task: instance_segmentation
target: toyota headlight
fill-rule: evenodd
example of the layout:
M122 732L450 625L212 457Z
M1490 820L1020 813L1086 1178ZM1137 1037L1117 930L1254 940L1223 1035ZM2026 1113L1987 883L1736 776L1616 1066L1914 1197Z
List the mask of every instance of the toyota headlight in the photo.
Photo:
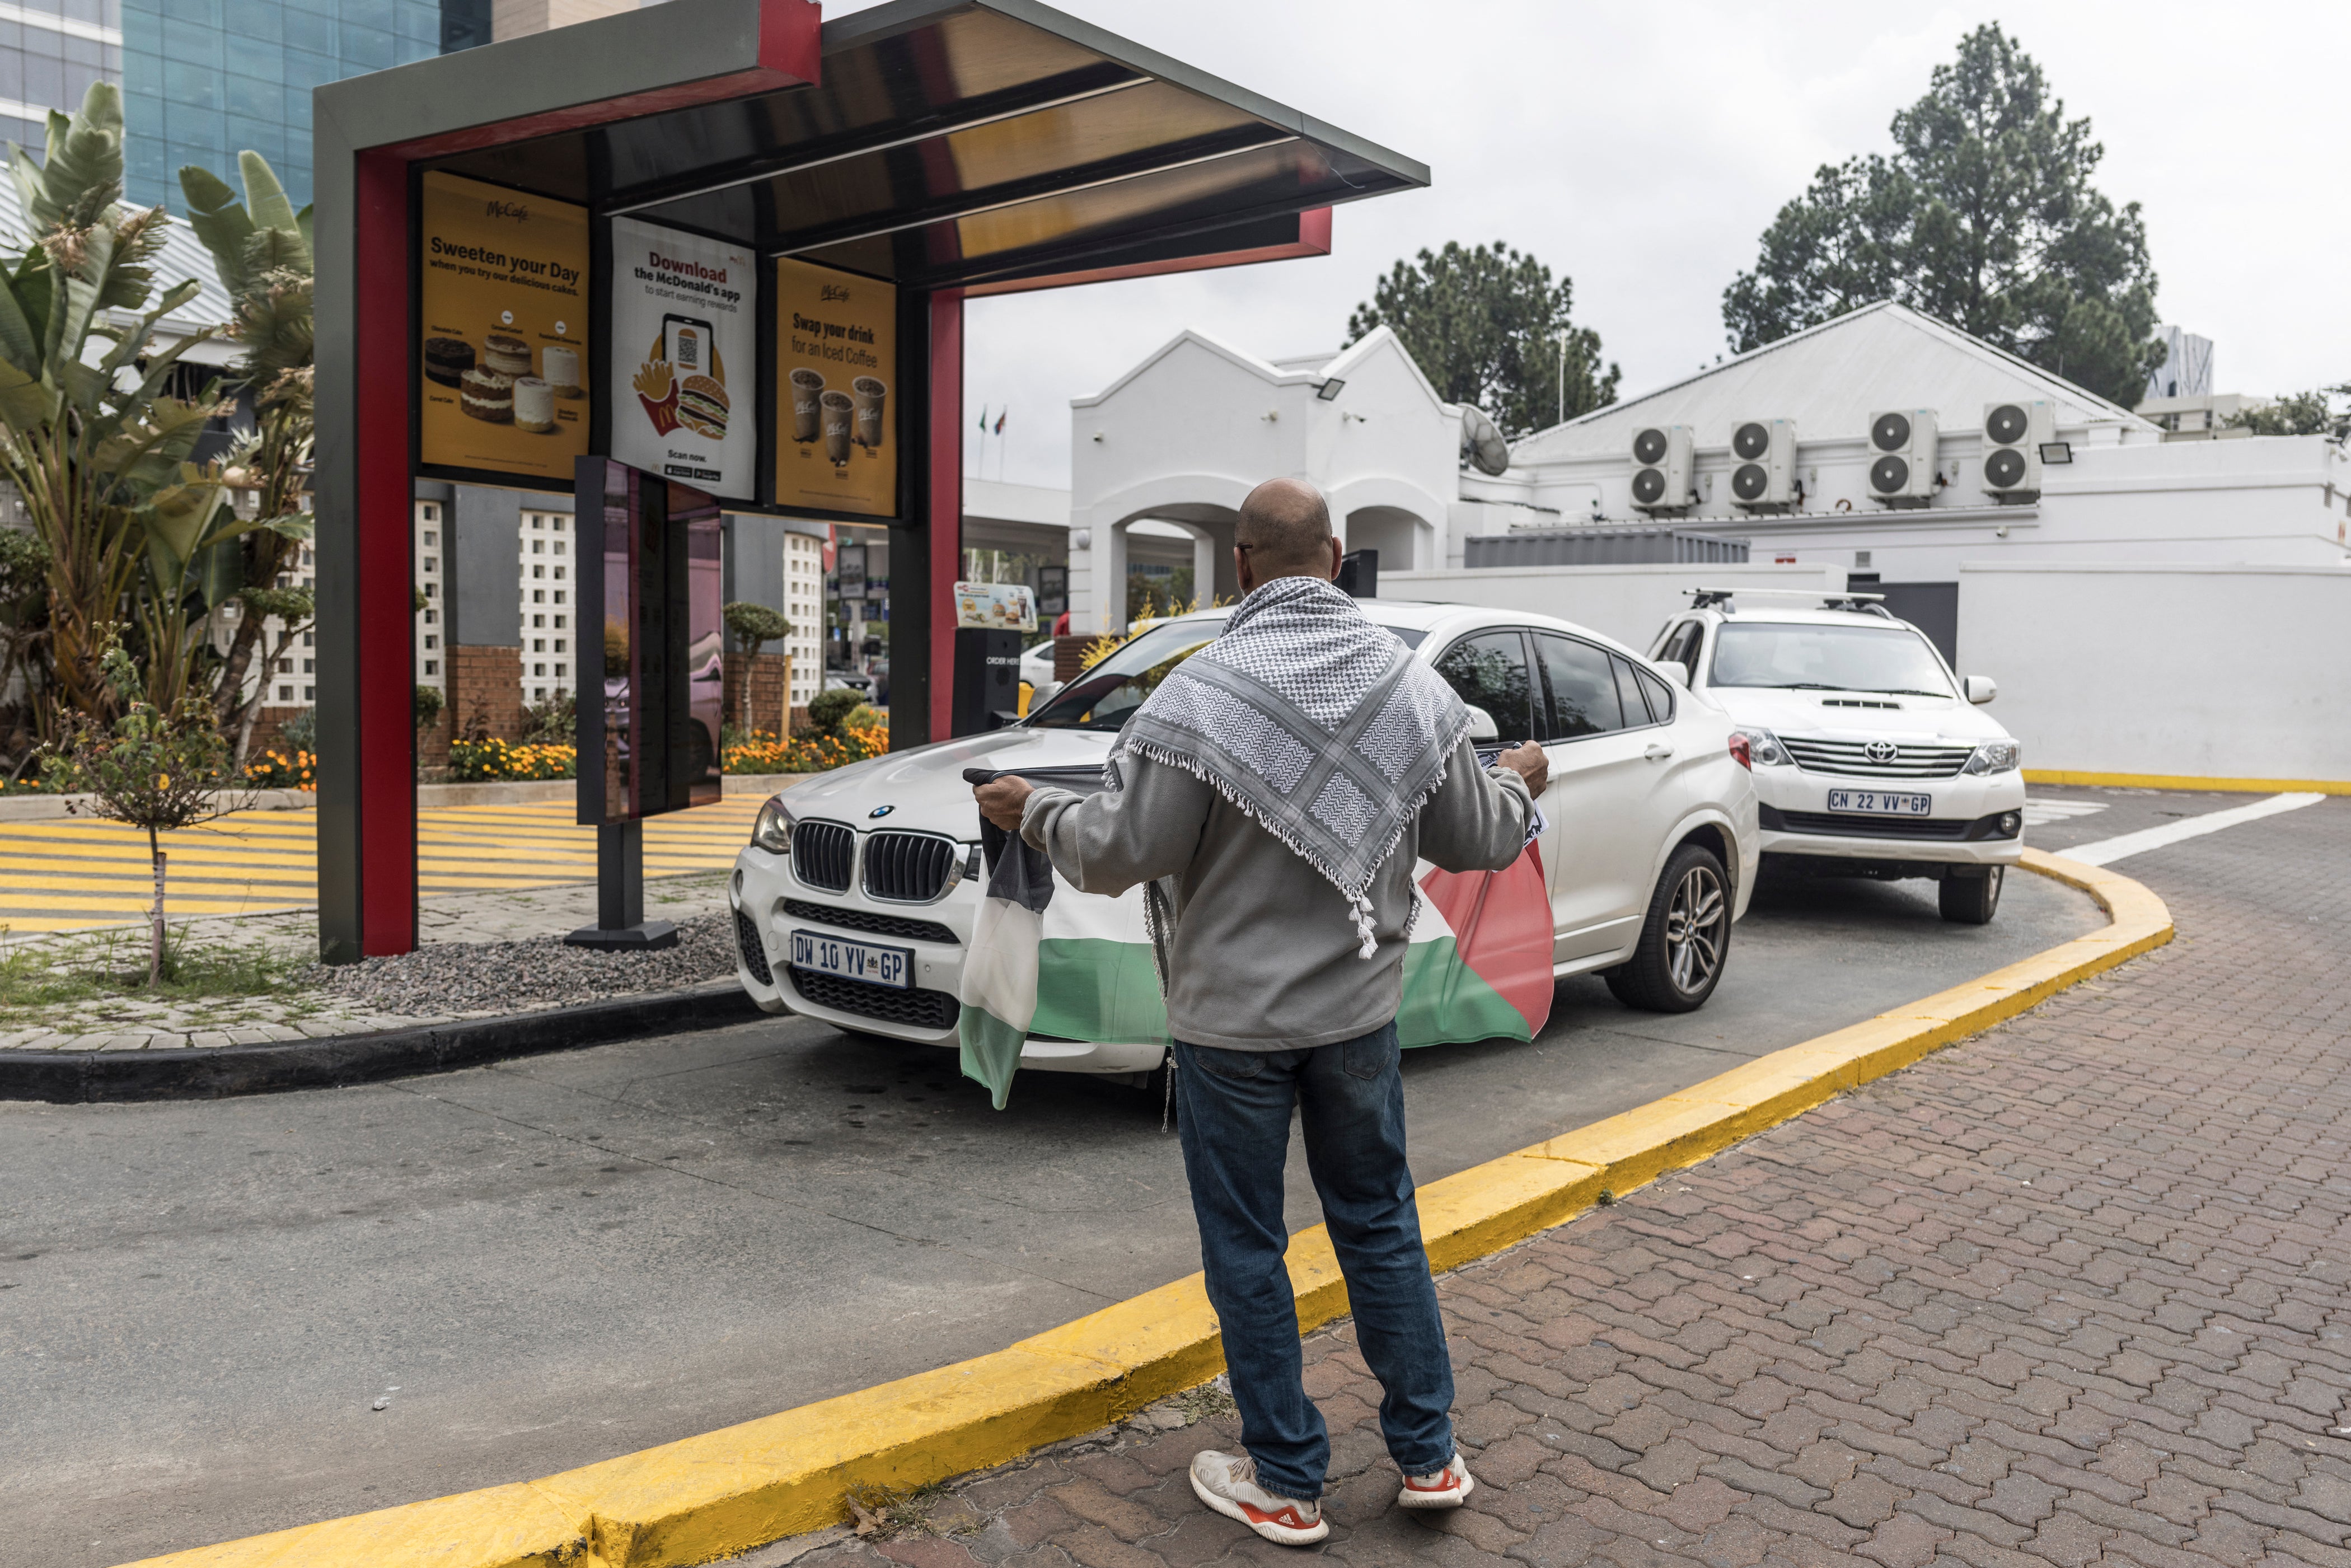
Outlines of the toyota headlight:
M2021 749L2019 743L2011 739L1983 742L1977 746L1965 766L1964 772L1973 775L1985 775L2014 770L2020 766Z
M761 806L749 839L752 845L776 854L789 854L794 823L779 799L772 797Z
M1753 764L1761 766L1789 765L1792 759L1783 746L1767 727L1741 726L1732 733L1746 738Z

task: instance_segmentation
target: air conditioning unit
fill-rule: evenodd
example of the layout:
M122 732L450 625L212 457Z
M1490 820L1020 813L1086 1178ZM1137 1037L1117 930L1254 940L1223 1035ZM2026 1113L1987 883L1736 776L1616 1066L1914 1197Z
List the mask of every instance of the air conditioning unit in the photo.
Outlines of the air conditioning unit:
M2056 442L2053 402L2048 400L2015 400L1985 405L1982 490L2003 502L2022 502L2038 498L2043 483L2042 445Z
M1729 484L1733 505L1750 513L1784 513L1792 510L1797 497L1795 424L1792 419L1756 419L1735 423L1730 441L1732 466Z
M1690 426L1677 424L1641 428L1632 438L1634 470L1631 482L1631 504L1638 510L1654 513L1680 513L1693 504L1693 434Z
M1938 420L1935 409L1908 409L1874 413L1870 418L1867 482L1869 496L1892 508L1915 508L1928 507L1935 490L1937 478Z

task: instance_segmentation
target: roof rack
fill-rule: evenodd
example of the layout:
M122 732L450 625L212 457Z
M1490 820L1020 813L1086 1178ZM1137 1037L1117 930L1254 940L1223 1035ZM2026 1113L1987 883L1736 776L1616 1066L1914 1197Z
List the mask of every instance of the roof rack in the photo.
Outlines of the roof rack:
M1891 618L1882 604L1885 595L1855 592L1833 592L1818 590L1701 588L1687 590L1694 609L1729 607L1736 597L1817 600L1824 609L1850 609L1857 612L1871 612Z

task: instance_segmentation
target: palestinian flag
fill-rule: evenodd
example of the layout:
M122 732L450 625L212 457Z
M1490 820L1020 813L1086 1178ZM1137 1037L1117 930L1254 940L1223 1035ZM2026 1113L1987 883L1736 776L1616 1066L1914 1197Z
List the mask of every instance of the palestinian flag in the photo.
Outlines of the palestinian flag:
M1144 925L1140 889L1116 898L1080 893L1056 879L1046 856L1000 830L983 829L989 882L963 969L958 1029L963 1074L988 1087L995 1108L1003 1109L1026 1042L1033 1035L1068 1040L1167 1043L1171 1037ZM1531 1040L1546 1023L1552 992L1551 906L1539 852L1531 844L1513 865L1499 873L1453 873L1429 867L1421 876L1422 902L1405 959L1397 1030L1404 1048L1499 1039Z

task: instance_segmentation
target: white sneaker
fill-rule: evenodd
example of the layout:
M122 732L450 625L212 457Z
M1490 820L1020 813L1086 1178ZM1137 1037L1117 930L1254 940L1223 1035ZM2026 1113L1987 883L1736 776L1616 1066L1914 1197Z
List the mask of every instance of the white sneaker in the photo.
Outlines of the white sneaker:
M1238 1456L1209 1450L1196 1455L1189 1471L1192 1488L1200 1500L1214 1511L1244 1523L1263 1538L1282 1545L1303 1546L1322 1542L1329 1535L1329 1524L1322 1517L1319 1500L1299 1500L1272 1494L1257 1484L1254 1460L1245 1453Z
M1447 1510L1461 1507L1477 1484L1458 1452L1442 1469L1424 1475L1405 1475L1396 1501L1402 1508L1420 1510Z

